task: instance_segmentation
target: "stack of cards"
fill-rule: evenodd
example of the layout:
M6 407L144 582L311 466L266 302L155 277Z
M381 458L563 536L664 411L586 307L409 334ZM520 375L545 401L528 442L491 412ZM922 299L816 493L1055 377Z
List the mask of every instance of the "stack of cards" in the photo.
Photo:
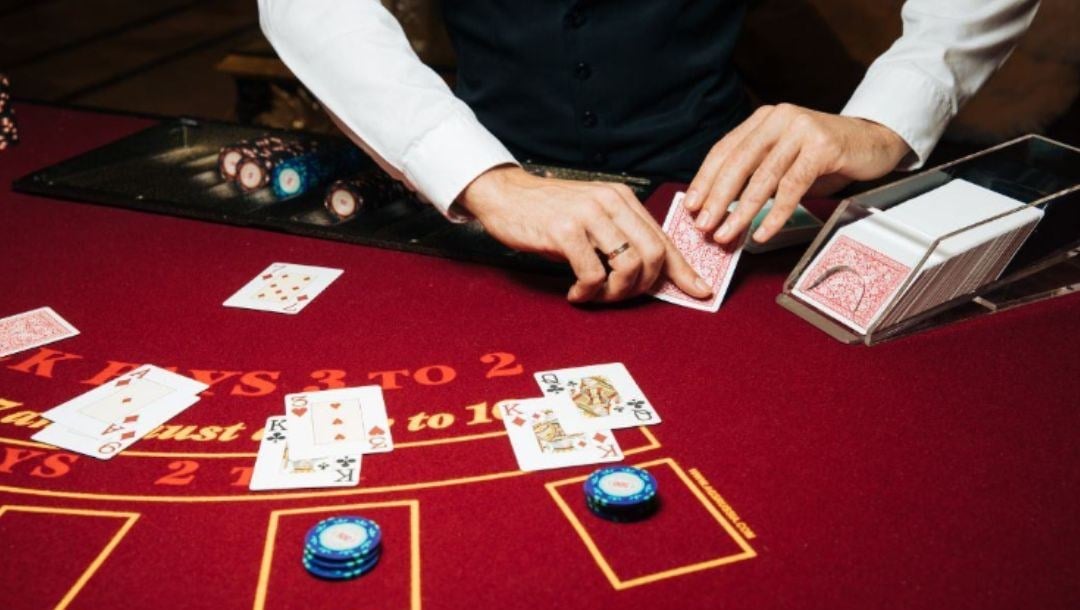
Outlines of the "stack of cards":
M37 309L0 319L0 358L32 348L44 345L79 334L78 330L49 307L42 307Z
M143 365L137 369L43 413L43 417L55 422L33 436L34 440L60 447L103 460L110 459L159 426L165 423L199 400L197 394L208 388L205 384L151 365Z
M537 373L536 378L545 397L503 401L498 407L521 471L530 471L618 461L624 456L611 430L659 423L661 419L622 364L613 363Z
M297 314L344 272L338 269L282 263L273 263L222 304L223 306L274 312L285 314Z
M960 179L954 179L945 185L881 212L875 213L839 229L817 255L797 282L793 293L857 332L864 333L872 326L887 327L953 299L970 293L998 278L1042 217L1042 209L1026 207L1023 203ZM927 255L934 241L941 238L941 243ZM916 274L915 269L925 256L926 261ZM949 237L945 236L962 229L966 229ZM894 300L897 304L886 314Z
M712 296L706 299L697 299L683 292L671 281L666 279L650 292L658 299L686 307L715 313L719 308L727 290L749 233L745 231L728 245L722 246L695 227L693 218L683 205L684 192L679 192L674 197L663 226L664 230L687 261L712 289Z
M256 490L337 487L355 486L359 483L362 454L391 452L394 448L381 388L376 385L325 391L290 394L285 397L285 416L272 417L267 420L249 487Z

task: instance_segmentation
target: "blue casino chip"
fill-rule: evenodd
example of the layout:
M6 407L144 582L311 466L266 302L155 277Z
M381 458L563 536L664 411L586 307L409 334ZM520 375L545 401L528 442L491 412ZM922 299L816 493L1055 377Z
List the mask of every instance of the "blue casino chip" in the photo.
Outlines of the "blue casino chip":
M585 494L590 506L602 509L608 507L619 509L646 506L654 502L657 496L658 488L655 478L646 470L630 466L604 467L592 473L585 482L584 487Z
M305 552L320 559L330 561L355 561L370 556L380 548L381 540L381 531L377 523L369 519L356 516L342 516L329 518L319 522L308 531L305 538Z
M303 193L309 190L324 176L328 173L325 167L326 163L320 153L309 153L281 161L273 168L270 182L273 193L278 199L286 199Z
M270 188L277 199L288 199L305 193L325 182L335 174L355 171L362 163L363 157L355 147L349 147L331 152L323 151L314 151L284 160L274 166L270 178Z
M352 579L363 575L372 570L378 562L380 558L380 554L376 554L363 564L354 568L340 569L328 568L307 559L303 559L303 564L306 571L315 576L322 579L339 581Z
M309 565L328 571L348 571L363 570L369 567L382 555L378 550L370 555L351 561L336 561L321 559L306 552L304 554L302 560L306 566Z
M303 554L303 566L308 567L313 567L324 571L337 572L344 572L365 571L372 568L383 554L377 552L362 558L354 561L332 561L306 554L308 553Z

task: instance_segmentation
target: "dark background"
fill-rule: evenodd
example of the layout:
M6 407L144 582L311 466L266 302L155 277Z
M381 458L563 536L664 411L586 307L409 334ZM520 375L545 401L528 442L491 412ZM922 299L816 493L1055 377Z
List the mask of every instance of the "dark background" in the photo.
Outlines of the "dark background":
M0 71L11 77L15 99L164 116L188 116L321 131L332 129L313 101L276 59L259 31L256 0L0 0ZM866 66L900 34L900 0L762 0L752 2L736 60L752 95L760 102L787 101L826 111L838 111L859 80ZM1044 0L1035 22L1010 60L958 117L934 157L936 162L1031 131L1080 145L1080 120L1076 102L1080 91L1080 41L1074 33L1080 22L1080 6L1073 0ZM384 4L399 17L420 56L451 81L454 60L439 21L436 0L384 0Z

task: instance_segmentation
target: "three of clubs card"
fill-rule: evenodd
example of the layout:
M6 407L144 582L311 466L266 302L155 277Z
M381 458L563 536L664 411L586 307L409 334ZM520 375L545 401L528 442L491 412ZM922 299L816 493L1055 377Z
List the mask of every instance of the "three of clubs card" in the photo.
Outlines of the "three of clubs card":
M672 282L666 279L649 292L660 300L694 309L715 313L720 307L749 234L748 228L728 245L717 244L711 237L696 228L693 217L683 204L685 193L680 191L674 197L662 228L690 265L712 289L712 296L705 299L697 299L685 293Z
M577 415L591 424L616 429L658 424L662 421L656 410L643 393L624 365L620 363L610 363L535 373L536 380L545 396L565 400L572 404Z
M376 385L314 392L290 394L285 397L286 420L288 429L287 437L290 455L293 459L308 459L340 454L354 455L391 452L394 448L381 388Z
M344 272L339 269L283 263L273 263L223 303L224 306L288 314L297 314Z
M360 480L361 458L359 454L340 453L311 459L297 459L289 453L286 416L274 416L267 419L249 486L252 491L279 489L294 489L357 486Z
M61 447L100 459L110 459L159 426L165 423L198 401L198 394L207 389L208 385L152 365L144 365L134 370L45 412L41 415L54 423L35 434L32 439Z
M583 420L575 415L563 400L544 397L528 399L502 401L496 405L506 429L520 469L524 471L534 471L590 464L622 461L623 454L611 430L596 426L583 425Z

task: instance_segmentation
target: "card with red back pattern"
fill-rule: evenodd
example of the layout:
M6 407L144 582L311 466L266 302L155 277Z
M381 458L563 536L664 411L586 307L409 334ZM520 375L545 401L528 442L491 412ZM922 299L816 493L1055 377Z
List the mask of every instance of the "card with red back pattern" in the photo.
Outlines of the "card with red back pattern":
M796 288L799 295L825 310L831 315L860 332L865 332L889 302L911 271L909 267L869 246L844 235L837 235L802 277Z
M685 193L679 192L674 197L663 226L664 231L671 239L687 261L712 289L712 295L706 299L697 299L680 290L671 280L665 279L650 291L657 299L694 309L715 313L720 307L732 278L749 232L745 231L728 245L720 245L694 226L694 219L682 204Z
M49 307L42 307L33 310L0 319L0 357L11 355L32 348L44 345L79 334L78 330Z

